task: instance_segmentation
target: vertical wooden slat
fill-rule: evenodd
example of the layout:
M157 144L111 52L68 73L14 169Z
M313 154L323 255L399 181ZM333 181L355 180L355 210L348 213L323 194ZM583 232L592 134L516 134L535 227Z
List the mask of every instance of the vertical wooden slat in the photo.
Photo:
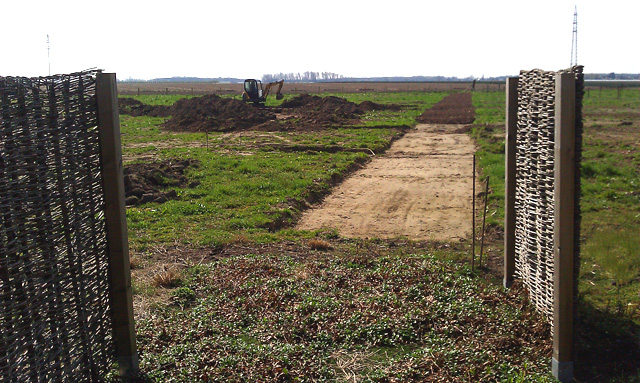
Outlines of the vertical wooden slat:
M563 383L573 381L573 347L574 257L575 160L575 105L576 101L575 78L574 73L558 73L556 77L555 136L554 198L555 202L554 253L554 324L552 371L554 376Z
M515 271L515 247L516 242L515 238L516 218L515 200L516 188L516 134L518 103L518 77L507 78L506 85L506 134L505 157L505 221L504 264L504 278L503 283L505 288L510 288L513 282Z
M113 328L116 356L120 369L121 376L134 376L138 371L139 367L135 336L127 229L125 211L124 189L119 118L117 102L116 77L114 73L102 73L97 76L96 90L98 106L98 124L100 135L101 157L105 198L105 212L107 231L107 246L109 254L110 270L110 301L113 320Z

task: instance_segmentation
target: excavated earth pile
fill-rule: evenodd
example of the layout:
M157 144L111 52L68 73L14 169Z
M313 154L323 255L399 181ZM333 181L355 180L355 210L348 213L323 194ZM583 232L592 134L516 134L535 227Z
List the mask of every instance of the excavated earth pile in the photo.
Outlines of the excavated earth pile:
M130 115L136 117L142 116L161 117L166 117L170 116L171 111L171 107L167 106L159 105L151 105L145 104L135 99L131 98L118 98L119 112L121 114L125 114Z
M212 131L229 131L245 129L272 120L276 120L275 114L264 110L258 109L239 100L227 98L222 98L216 95L209 95L201 97L178 100L172 107L172 117L163 125L170 130L177 131L199 132Z
M148 105L131 98L119 98L120 113L136 116L170 117L164 124L165 128L173 131L192 132L231 131L253 128L261 130L305 130L353 123L357 121L361 115L367 112L377 110L401 110L399 105L384 105L367 101L357 104L335 96L322 97L309 95L300 95L281 103L282 113L278 121L276 115L268 110L256 108L239 100L220 97L216 95L205 96L179 100L171 106L158 106Z
M119 110L121 114L127 114L134 116L171 117L162 125L171 131L194 132L229 131L245 129L277 118L275 114L254 107L239 100L227 98L222 98L216 95L207 95L200 97L180 99L171 106L160 106L148 105L131 98L119 98Z
M295 108L294 113L303 120L308 121L313 121L321 123L338 123L355 119L366 112L377 110L399 110L401 106L395 105L385 105L379 104L369 101L365 101L359 104L351 102L343 98L332 96L322 97L311 95L300 95L282 103L282 108Z
M185 159L183 160L166 160L161 162L143 163L139 163L125 166L123 170L124 176L125 195L126 205L138 205L149 202L154 202L161 203L178 197L176 191L172 189L166 190L162 190L171 187L188 187L192 188L199 185L199 181L190 181L185 175L185 171L190 167L198 168L200 161L192 159Z
M262 130L309 130L322 129L330 127L358 124L361 117L367 112L378 110L400 110L401 106L394 104L385 105L367 101L357 104L349 101L343 98L332 96L323 97L305 94L301 94L281 104L282 110L281 119L278 121L270 121L255 128Z
M428 109L416 119L421 123L434 124L472 124L475 118L475 109L472 105L472 97L471 93L451 93L429 109Z

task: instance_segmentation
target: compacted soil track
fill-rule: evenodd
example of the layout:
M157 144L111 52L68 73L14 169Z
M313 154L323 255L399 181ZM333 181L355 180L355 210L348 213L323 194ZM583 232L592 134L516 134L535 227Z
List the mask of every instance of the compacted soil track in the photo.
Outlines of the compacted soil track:
M474 120L470 94L452 94L434 106L435 111L427 112L418 120L438 123L420 124L398 141L382 156L376 157L364 168L355 173L335 189L318 208L305 211L296 228L302 230L312 230L324 228L335 228L341 235L349 237L376 237L381 238L404 237L417 240L453 241L468 238L471 233L472 209L472 181L474 145L470 137L466 134L463 123L470 123Z
M374 158L368 165L343 182L319 207L304 213L296 229L309 230L324 228L336 228L341 235L349 237L373 237L386 238L402 236L418 240L433 240L446 241L467 238L471 234L473 154L475 150L473 142L467 134L461 133L463 125L439 125L421 124L392 145L385 155Z

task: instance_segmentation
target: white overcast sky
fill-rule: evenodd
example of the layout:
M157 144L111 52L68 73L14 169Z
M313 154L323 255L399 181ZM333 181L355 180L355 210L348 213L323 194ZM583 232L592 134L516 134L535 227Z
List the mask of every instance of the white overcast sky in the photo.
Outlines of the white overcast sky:
M162 1L132 0L91 1L47 0L5 0L0 7L0 76L45 76L50 72L46 38L49 34L51 74L69 73L91 68L98 68L117 73L119 79L135 78L146 79L177 76L259 78L265 73L317 71L333 72L350 77L435 75L466 77L514 75L521 69L559 70L569 66L574 6L578 9L578 60L587 73L640 73L640 1L636 0L534 0L527 1L469 0L367 0L306 0Z

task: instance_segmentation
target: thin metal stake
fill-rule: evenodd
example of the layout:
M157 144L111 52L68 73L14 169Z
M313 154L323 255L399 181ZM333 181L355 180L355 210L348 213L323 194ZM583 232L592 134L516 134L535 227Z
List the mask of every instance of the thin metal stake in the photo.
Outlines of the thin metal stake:
M484 210L482 228L481 248L479 261L479 265L483 264L482 263L483 251L485 235L485 225L487 209L487 201L489 186L489 176L487 176L486 182L486 186L484 198Z
M475 190L476 178L476 157L477 156L473 155L473 159L472 190L472 236L471 259L472 271L474 271L475 265L475 202L476 194Z

